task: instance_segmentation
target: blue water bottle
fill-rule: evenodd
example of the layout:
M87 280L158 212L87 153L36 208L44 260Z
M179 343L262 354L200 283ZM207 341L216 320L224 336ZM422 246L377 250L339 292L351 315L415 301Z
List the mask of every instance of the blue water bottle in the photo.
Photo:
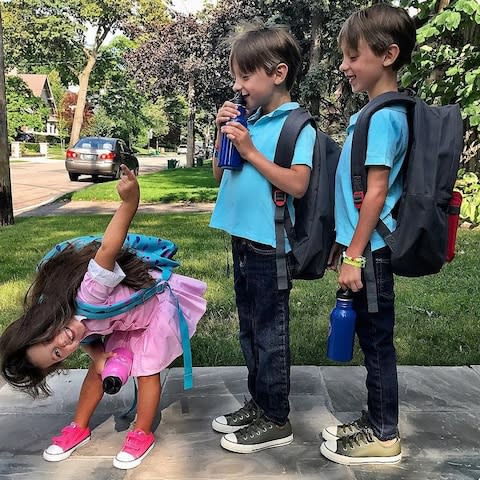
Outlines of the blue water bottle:
M330 360L344 362L352 361L355 336L356 313L353 307L353 296L351 290L346 290L338 289L336 296L336 304L330 315L330 325L327 346L327 356Z
M236 148L231 141L226 135L222 134L220 149L218 159L218 166L224 169L237 170L242 169L243 164L243 160ZM237 92L233 98L232 102L236 104L240 114L231 120L240 123L246 127L247 123L245 103L243 98L241 92Z

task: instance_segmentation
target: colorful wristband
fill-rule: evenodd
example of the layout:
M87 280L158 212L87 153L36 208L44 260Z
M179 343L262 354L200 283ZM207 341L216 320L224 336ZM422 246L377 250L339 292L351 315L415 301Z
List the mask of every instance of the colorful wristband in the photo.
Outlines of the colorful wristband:
M362 256L356 257L351 257L347 255L346 255L345 251L342 253L343 263L360 268L364 268L366 264L366 258Z

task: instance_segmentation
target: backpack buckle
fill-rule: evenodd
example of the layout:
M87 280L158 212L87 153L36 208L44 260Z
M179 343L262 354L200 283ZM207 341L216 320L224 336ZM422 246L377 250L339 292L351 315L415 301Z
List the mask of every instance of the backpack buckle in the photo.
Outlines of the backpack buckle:
M287 194L281 190L277 189L274 189L272 193L273 197L273 201L277 207L284 207L286 203L287 199Z
M364 192L362 191L355 191L357 192L353 192L353 197L354 205L357 210L360 210L361 207L364 199Z

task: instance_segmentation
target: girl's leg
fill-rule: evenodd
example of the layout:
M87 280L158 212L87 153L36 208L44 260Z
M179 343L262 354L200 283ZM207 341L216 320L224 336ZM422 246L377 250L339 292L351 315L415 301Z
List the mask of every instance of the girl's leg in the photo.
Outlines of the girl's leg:
M138 393L137 416L135 427L142 430L147 434L151 433L152 424L157 412L160 400L161 390L160 373L148 376L142 376L137 378L138 382Z
M91 363L82 385L74 418L74 422L79 426L83 428L87 427L91 417L104 394L101 377L95 370L93 363Z

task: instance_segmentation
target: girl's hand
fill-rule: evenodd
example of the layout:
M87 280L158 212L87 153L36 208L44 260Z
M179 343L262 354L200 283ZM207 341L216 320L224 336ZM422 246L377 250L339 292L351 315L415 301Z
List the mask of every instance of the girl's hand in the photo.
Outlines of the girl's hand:
M219 129L222 125L231 120L240 114L239 110L237 109L237 105L227 100L217 112L216 121L215 119L216 124Z
M122 201L129 203L134 203L138 204L140 196L140 191L137 179L133 172L125 165L123 163L121 166L121 177L117 184L117 191Z
M343 290L349 289L353 292L357 292L363 288L363 285L361 279L361 268L348 264L342 263L340 269L340 273L338 278L338 282L340 286Z
M92 360L93 362L96 373L100 375L103 371L105 367L106 361L110 358L117 355L116 353L112 352L103 352L101 353L97 353Z
M223 126L221 129L222 134L226 135L232 142L234 144L240 155L244 160L248 161L249 157L257 151L253 144L249 133L247 128L238 122L232 121Z

